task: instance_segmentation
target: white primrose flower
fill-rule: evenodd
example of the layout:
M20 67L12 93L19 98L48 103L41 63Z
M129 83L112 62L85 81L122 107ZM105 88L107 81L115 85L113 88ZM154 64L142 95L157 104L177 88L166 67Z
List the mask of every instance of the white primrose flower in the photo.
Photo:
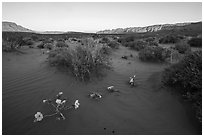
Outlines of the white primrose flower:
M74 104L75 109L77 109L78 108L80 104L78 100L76 100Z
M66 100L64 100L60 103L62 104L66 103Z
M106 89L111 90L115 87L114 86L110 86Z
M39 121L41 121L43 118L43 114L41 112L37 112L35 115L35 119L34 122Z
M130 80L130 83L133 83L134 81L134 79L132 77Z
M103 97L99 94L97 94L99 98L101 98Z
M57 106L58 105L62 104L61 103L61 100L60 99L56 99Z
M57 93L60 95L61 95L64 93L62 92Z
M43 103L46 103L47 102L46 98L44 101L43 99Z

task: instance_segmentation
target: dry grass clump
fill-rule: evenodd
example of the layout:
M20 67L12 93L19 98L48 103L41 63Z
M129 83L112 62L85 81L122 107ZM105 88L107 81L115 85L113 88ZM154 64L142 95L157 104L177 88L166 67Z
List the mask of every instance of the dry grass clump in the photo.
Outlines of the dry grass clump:
M6 52L11 52L15 51L20 47L23 40L23 37L20 36L16 37L14 36L6 39L2 39L2 50Z
M99 74L103 68L110 68L110 63L108 58L106 54L104 54L103 48L104 48L102 44L99 44L90 39L87 39L84 45L77 45L74 47L67 47L57 48L49 53L49 60L50 64L54 64L52 65L63 67L67 69L76 77L83 81L90 80L92 74Z
M139 58L143 61L159 61L164 62L170 55L170 51L164 48L157 46L148 46L144 48L145 49L140 50L139 54Z
M58 41L55 46L58 47L68 47L68 45L63 41Z
M181 42L175 44L175 49L178 50L179 53L184 54L187 52L190 52L191 48L190 47L185 41L181 41Z

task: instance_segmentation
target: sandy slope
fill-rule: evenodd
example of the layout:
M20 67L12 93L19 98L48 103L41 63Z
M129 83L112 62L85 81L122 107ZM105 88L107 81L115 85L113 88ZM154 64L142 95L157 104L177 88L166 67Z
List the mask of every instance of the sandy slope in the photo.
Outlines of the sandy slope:
M89 83L82 83L76 80L71 76L54 68L50 67L46 61L47 55L43 54L39 49L23 49L27 54L19 55L12 53L3 53L3 69L3 88L2 92L3 104L3 134L199 134L197 125L187 113L183 103L177 98L165 89L161 87L160 79L162 71L166 65L150 63L145 63L138 60L137 53L129 50L124 47L120 47L120 49L113 52L111 56L113 64L113 70L108 70L103 78L93 80ZM48 106L42 103L43 98L50 98L56 95L60 89L62 90L70 103L77 99L81 102L81 107L75 111L68 111L66 114L66 120L62 121L55 120L55 117L45 119L41 122L37 123L33 123L34 114L38 111L45 113L51 113L52 109ZM137 74L138 87L133 88L129 87L127 81L131 75ZM103 99L96 101L87 97L90 91L97 91L103 95ZM108 85L113 85L120 90L120 93L109 93L105 90ZM129 60L124 60L120 58L123 55L130 55L131 52L134 57Z

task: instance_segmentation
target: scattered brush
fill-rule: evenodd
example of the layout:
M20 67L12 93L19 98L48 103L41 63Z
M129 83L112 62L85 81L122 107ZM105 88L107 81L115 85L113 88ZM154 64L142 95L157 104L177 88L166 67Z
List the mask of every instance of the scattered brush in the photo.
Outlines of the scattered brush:
M178 63L171 66L164 71L162 81L164 84L165 85L173 87L177 87L179 88L179 92L187 99L192 102L195 107L196 111L196 115L200 122L202 122L202 76L202 51L194 51L196 52L191 52L185 55L183 59L179 62Z
M61 66L66 68L73 73L73 75L83 81L89 80L91 78L91 74L99 74L102 69L105 68L110 68L110 63L108 58L106 54L104 54L103 47L104 49L103 45L97 43L91 40L88 40L88 43L85 45L77 45L76 47L70 48L64 48L66 47L61 48L57 48L49 53L49 60L50 64L52 64L56 66Z

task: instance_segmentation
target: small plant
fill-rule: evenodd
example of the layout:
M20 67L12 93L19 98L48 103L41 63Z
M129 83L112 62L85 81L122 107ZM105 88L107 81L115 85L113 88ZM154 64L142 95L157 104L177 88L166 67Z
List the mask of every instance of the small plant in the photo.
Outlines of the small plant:
M193 38L189 40L188 43L191 47L202 47L202 38Z
M22 38L22 40L20 42L20 46L28 46L26 45L30 46L28 45L33 45L34 42L33 42L32 38L28 37L24 37L26 38Z
M68 46L65 42L61 41L59 41L56 43L56 47L61 47L59 48L64 47L68 47Z
M149 47L149 46L145 48L139 52L139 59L141 59L143 61L165 61L166 59L167 57L168 59L169 55L168 51L161 47L153 46Z
M72 109L78 109L80 105L79 101L77 99L75 102L72 106L66 106L67 99L66 101L66 99L62 99L61 97L63 94L63 92L59 92L54 99L47 99L43 100L43 103L46 103L51 106L54 107L55 111L53 114L49 114L45 115L41 112L37 112L34 116L35 117L34 122L38 122L42 121L45 117L49 117L57 115L61 117L57 117L58 121L59 120L63 119L64 120L66 119L62 112L62 111Z
M110 42L109 38L105 37L103 37L99 42L103 44L108 44Z
M118 49L120 44L116 41L110 41L108 44L108 46L114 49Z
M189 45L185 42L178 42L180 43L176 43L175 47L176 51L177 49L179 53L183 54L190 51L191 49Z
M153 41L149 41L151 42L148 42L148 46L159 46L157 42Z
M165 36L159 39L159 43L165 44L172 43L177 43L179 40L180 39L176 36L172 35L168 35L166 36Z
M143 49L147 46L148 46L148 43L142 40L136 40L134 41L133 41L125 43L125 45L123 46L129 47L134 50L139 51Z
M19 36L12 36L14 37L9 37L9 38L5 40L4 38L2 41L2 50L6 52L10 52L15 51L19 48L22 42L23 37Z
M53 44L49 43L47 43L42 46L45 48L51 50L53 49Z

